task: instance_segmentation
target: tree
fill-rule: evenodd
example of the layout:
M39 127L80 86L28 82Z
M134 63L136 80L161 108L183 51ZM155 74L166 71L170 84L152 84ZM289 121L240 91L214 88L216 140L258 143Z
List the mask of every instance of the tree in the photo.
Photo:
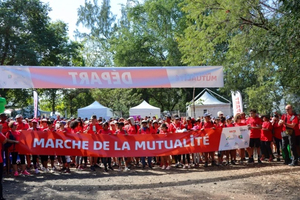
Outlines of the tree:
M240 89L244 95L246 107L249 108L255 106L260 108L259 112L267 112L279 105L281 98L297 91L293 90L300 85L294 81L299 70L299 66L296 64L299 58L299 51L297 51L299 38L299 22L294 26L292 25L299 17L297 12L293 12L282 4L279 0L275 1L259 0L241 1L227 0L223 1L217 0L196 0L198 1L184 0L183 9L187 14L187 21L189 25L185 31L183 36L179 37L180 49L183 55L182 59L185 64L192 65L223 65L225 76L225 87L221 91L228 94L230 90ZM257 100L263 100L260 106L256 104Z
M93 90L92 91L92 97L96 100L101 104L107 107L112 109L114 111L120 112L120 116L127 117L129 112L129 108L137 105L142 102L141 96L142 95L137 93L132 89L95 89Z
M113 31L114 33L116 16L111 13L110 8L110 0L103 0L101 6L99 5L97 0L93 0L93 2L85 0L85 6L81 6L78 10L78 18L77 25L81 24L86 28L90 29L90 33L81 33L77 30L77 36L84 40L84 49L83 53L85 58L86 65L89 66L103 67L106 66L112 66L112 52L108 50L110 49L110 44L108 41L111 37Z

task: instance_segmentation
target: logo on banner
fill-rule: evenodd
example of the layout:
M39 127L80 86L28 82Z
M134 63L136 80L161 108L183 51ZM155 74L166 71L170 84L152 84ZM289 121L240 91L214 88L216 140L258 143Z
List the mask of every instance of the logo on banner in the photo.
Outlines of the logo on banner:
M238 137L239 139L243 139L243 135L239 135Z

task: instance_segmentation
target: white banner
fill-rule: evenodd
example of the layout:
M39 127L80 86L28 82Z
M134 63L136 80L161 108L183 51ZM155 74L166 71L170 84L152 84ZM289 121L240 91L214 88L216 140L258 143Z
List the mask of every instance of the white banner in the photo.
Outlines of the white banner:
M243 106L241 93L238 91L231 91L232 97L233 110L233 114L234 116L238 113L242 113L243 111Z
M247 148L249 147L250 133L247 126L241 126L237 127L223 128L220 141L219 147L219 151L229 150L236 149Z
M38 95L36 91L33 91L34 101L34 118L37 118L38 114Z
M190 88L197 87L202 88L223 87L223 66L215 66L175 67L176 66L170 67L48 67L26 66L0 66L0 87L3 88Z

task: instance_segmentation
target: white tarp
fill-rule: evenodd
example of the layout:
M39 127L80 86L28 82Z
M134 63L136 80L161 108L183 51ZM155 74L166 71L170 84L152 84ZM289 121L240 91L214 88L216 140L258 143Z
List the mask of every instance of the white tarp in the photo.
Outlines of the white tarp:
M144 100L142 103L137 106L130 108L129 113L130 116L139 116L143 118L146 116L155 116L159 118L160 116L160 108L156 107L153 106L148 103Z
M95 102L88 106L83 108L78 109L78 117L84 118L88 118L89 119L92 115L96 115L98 119L100 117L107 119L113 116L111 109L104 106L99 103L100 102L95 101Z
M213 115L215 117L217 117L217 113L218 111L222 111L224 114L224 116L231 115L232 115L232 112L230 103L225 103L220 101L216 98L206 91L202 94L203 95L196 100L195 101L195 115L193 109L193 104L191 103L187 108L187 112L188 116L197 117L195 118L203 116L205 113L209 113Z

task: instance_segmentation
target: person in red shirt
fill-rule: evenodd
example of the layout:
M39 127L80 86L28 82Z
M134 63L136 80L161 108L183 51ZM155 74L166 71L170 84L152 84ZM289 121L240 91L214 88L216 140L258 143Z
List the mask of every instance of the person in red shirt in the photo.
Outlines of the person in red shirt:
M3 180L3 160L2 155L4 154L0 153L0 200L4 200L3 193L3 184L2 186ZM9 143L13 143L17 144L18 142L19 141L7 139L3 134L3 126L4 125L0 124L0 144L3 144L1 145L0 146L0 152L2 152L2 145L3 145L8 142Z
M92 134L97 134L99 131L101 129L99 123L98 125L97 117L96 115L92 115L91 118L91 122L87 127L85 131L85 133ZM95 167L97 166L97 159L99 158L95 157L90 157L90 167L91 171L95 171Z
M277 161L280 161L280 157L281 151L280 151L282 147L282 138L281 134L283 129L283 125L281 123L279 126L279 117L278 115L274 115L273 119L272 120L272 124L274 131L274 138L276 146L277 154Z
M170 156L161 156L162 169L170 170L169 169L171 168L171 160ZM166 135L170 134L168 130L168 128L167 124L163 123L160 128L160 130L159 134Z
M12 159L12 164L14 171L14 176L18 176L19 175L17 167L17 159L18 155L19 155L21 162L22 174L25 175L31 175L29 174L31 173L27 172L25 162L25 155L20 155L18 151L18 147L17 145L13 145L8 149L10 153L11 151ZM9 138L14 138L14 140L19 141L20 136L20 132L16 130L17 126L17 124L15 121L11 121L9 124L9 126L10 130L6 133L6 138L11 139Z
M159 132L159 127L157 119L156 121L155 119L152 123L151 127L150 125L150 130L151 134L158 134Z
M249 157L248 163L254 163L253 154L254 149L256 148L257 150L257 154L260 155L260 147L261 143L260 139L261 135L262 121L257 115L256 110L252 109L254 110L250 110L250 116L246 122L250 131L250 138L249 147L247 150ZM258 163L261 163L261 161L259 157L258 159Z
M140 129L139 125L135 124L134 119L133 117L129 117L127 120L127 124L128 123L125 127L125 129L129 135L131 135L138 134L138 130Z
M263 117L262 115L263 122L261 132L261 139L260 137L261 143L261 148L262 152L261 161L262 161L266 158L268 158L270 163L272 160L273 162L273 155L271 147L271 143L273 139L272 131L273 127L271 122L269 120L269 116L265 115Z
M109 123L107 122L105 122L101 125L103 126L103 130L102 128L98 133L99 134L108 135L112 135L112 131L109 128ZM111 161L112 163L111 157L103 157L102 160L103 165L104 165L106 173L107 172L109 167L110 170L114 170L113 169L111 165ZM107 169L107 165L108 163L108 168Z
M2 133L5 135L9 129L7 119L7 115L5 113L1 113L0 116L0 124L2 125L3 129L2 128Z
M115 135L128 135L128 134L124 128L124 124L123 120L118 122L117 123L117 132L116 130ZM121 163L122 158L125 166L124 171L129 171L130 169L129 170L128 166L130 162L130 159L128 159L125 157L119 157L117 160L119 161L118 166L119 164L119 170L120 172L122 170Z
M47 129L45 126L43 129L44 132L56 132L56 130L53 124L53 121L47 121ZM43 169L47 172L49 171L48 166L47 168L48 162L48 155L42 155L41 158L42 163L43 167ZM56 170L56 169L54 165L55 155L50 155L49 158L50 156L51 169L49 170L54 171Z
M242 122L242 118L241 114L237 113L234 118L235 124L234 123L235 127L240 126L246 126L246 124ZM240 164L242 164L245 160L245 149L243 148L244 149L239 149L239 153L241 160L240 159Z
M206 129L215 129L215 126L211 120L210 114L209 113L205 113L204 116L204 121L200 123L200 130L203 131ZM214 156L215 152L204 152L205 162L204 167L207 167L208 165L209 156L210 156L212 161L211 165L213 166L217 166L216 162L215 161Z
M139 133L144 135L145 134L151 134L150 129L147 125L148 121L147 120L143 120L142 122L142 126L139 130ZM152 157L148 157L147 160L147 164L150 169L152 169ZM146 157L141 157L142 167L144 169L146 165Z
M176 133L176 132L181 130L185 128L184 124L182 124L181 119L178 115L175 115L174 118L173 122L169 124L169 130L167 130L171 133ZM181 156L183 155L174 155L175 162L175 164L176 162L175 167L184 166L181 162Z
M43 130L48 128L47 121L49 121L45 118L41 120L40 129Z
M38 155L32 155L32 159L34 170L35 168L35 173L37 174L39 173L38 166L39 164L38 159ZM32 131L41 131L41 129L37 127L37 123L38 121L34 119L32 121L32 127L27 130Z
M17 130L28 130L29 129L29 125L28 124L23 122L23 118L22 115L18 114L16 117L17 126Z
M23 116L19 114L16 117L16 121L18 125L17 124L17 129L18 131L27 130L30 128L28 124L23 122ZM27 163L27 168L30 169L31 165L31 159L30 155L25 155Z
M286 112L286 114L282 115L281 120L279 123L279 125L283 124L283 131L287 132L286 133L285 135L282 135L282 150L285 155L289 155L288 153L287 146L290 145L292 152L293 156L293 160L291 162L289 156L285 156L285 160L284 164L291 165L289 166L294 166L298 165L298 155L296 147L296 134L298 130L299 132L298 125L299 122L297 116L294 115L293 109L291 105L287 105L285 108Z

